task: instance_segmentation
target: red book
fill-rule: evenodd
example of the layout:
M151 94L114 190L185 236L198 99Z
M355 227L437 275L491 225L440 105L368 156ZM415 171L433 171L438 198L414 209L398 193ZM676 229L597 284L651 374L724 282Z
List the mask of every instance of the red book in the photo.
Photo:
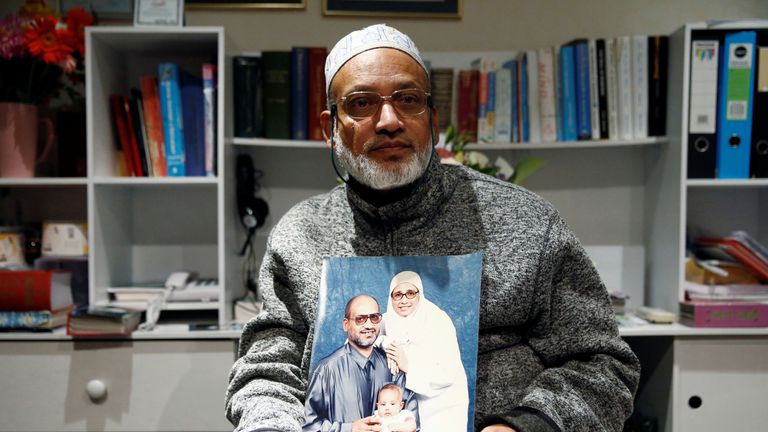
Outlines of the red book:
M141 78L140 85L142 96L144 116L148 139L146 144L152 164L152 171L155 176L167 176L167 167L165 155L165 139L164 141L162 118L160 108L160 102L156 78L153 76L146 76Z
M7 311L54 311L64 308L70 307L73 303L71 288L71 273L67 271L53 270L6 270L0 272L0 310Z
M768 327L768 303L726 302L680 302L681 323L687 325L695 327L727 328L744 327Z
M119 95L114 94L110 96L110 105L113 129L117 151L118 175L125 175L127 176L134 175L135 171L130 150L130 140L128 130L128 126L125 113L124 104L125 98Z
M461 70L458 74L458 90L457 121L458 125L457 130L458 134L468 134L470 142L476 142L477 138L478 118L477 119L478 105L478 96L479 74L479 70Z
M696 241L697 247L702 248L711 253L716 253L720 251L737 260L751 270L760 279L764 281L768 281L768 263L763 259L743 241L733 237L723 237L715 238L706 237L700 238Z
M308 86L308 140L324 140L320 121L320 115L327 107L325 84L324 68L327 55L327 48L323 47L310 47L308 50L308 66L309 70L308 75L309 79Z
M142 165L139 146L136 134L136 125L134 124L133 115L129 99L124 97L122 99L127 127L129 147L129 151L135 176L141 177L146 176Z

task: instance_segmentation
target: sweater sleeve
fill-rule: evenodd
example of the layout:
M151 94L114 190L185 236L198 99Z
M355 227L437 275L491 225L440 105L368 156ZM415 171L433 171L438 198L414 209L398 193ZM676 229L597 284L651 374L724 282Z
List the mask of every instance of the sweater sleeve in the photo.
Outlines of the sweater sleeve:
M264 305L264 312L253 318L243 329L239 347L238 358L231 369L226 397L226 415L235 427L235 431L270 430L285 432L300 432L305 417L303 403L307 384L300 367L302 354L305 348L308 330L304 322L295 296L288 283L285 268L279 256L268 246L260 272L259 287Z
M520 432L556 430L569 431L622 431L624 420L632 413L634 396L639 380L639 361L619 334L607 291L590 259L575 236L558 215L554 214L550 220L548 234L542 249L537 285L536 309L527 336L527 342L543 361L544 368L525 390L518 407L496 418L517 428Z

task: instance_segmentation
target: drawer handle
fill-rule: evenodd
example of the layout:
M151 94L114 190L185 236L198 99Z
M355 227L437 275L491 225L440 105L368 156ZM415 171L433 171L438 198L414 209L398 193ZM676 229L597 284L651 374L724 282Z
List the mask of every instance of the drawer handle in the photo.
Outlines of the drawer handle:
M702 404L702 399L698 396L694 396L696 395L690 397L688 401L688 405L693 409L698 409Z
M93 379L88 382L86 386L86 391L90 399L94 402L99 402L106 398L107 392L107 386L105 382L101 380L97 379Z

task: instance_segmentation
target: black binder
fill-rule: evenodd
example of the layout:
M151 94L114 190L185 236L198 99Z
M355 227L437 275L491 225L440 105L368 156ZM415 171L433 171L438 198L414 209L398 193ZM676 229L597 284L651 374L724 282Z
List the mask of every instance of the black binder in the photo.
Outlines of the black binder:
M755 57L757 64L755 84L754 88L752 138L752 144L750 156L750 177L763 178L768 178L768 31L758 33L758 43L757 54Z
M723 46L723 37L719 32L709 31L694 31L692 35L691 58L691 77L689 77L692 97L689 103L690 118L688 119L689 125L687 160L687 178L714 178L716 173L717 136L715 128L705 133L690 132L696 124L700 125L705 124L713 125L716 119L717 81L708 82L715 87L704 87L705 91L714 92L714 104L709 112L701 112L697 115L692 112L695 102L693 98L696 88L693 75L694 62L695 58L712 60L719 72L719 60ZM713 52L717 53L712 57ZM716 48L712 46L716 43ZM701 45L696 43L705 43Z

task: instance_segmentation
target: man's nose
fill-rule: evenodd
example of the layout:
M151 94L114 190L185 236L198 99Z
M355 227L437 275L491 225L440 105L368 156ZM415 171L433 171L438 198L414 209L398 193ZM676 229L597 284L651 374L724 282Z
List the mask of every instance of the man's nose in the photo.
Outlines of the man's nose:
M381 130L385 130L389 132L393 132L401 127L400 119L398 114L390 100L384 100L382 103L376 125L377 131Z

